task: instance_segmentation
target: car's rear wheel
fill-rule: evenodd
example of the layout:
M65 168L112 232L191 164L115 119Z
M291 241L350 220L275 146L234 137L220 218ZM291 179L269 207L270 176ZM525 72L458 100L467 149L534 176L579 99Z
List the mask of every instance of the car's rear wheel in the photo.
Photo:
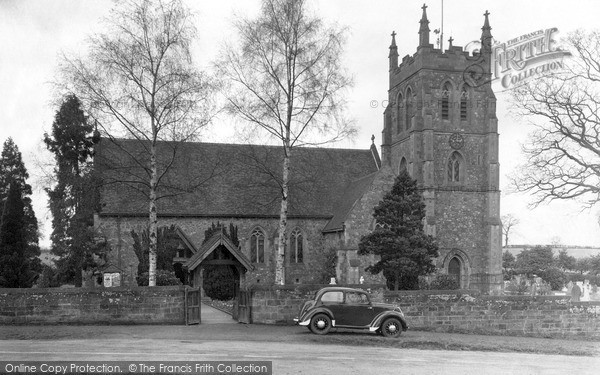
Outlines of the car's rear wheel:
M390 337L392 338L399 337L402 331L402 327L401 323L398 319L394 318L387 318L383 323L383 324L380 329L381 330L381 334L385 337Z
M314 315L311 320L310 325L310 329L313 333L322 335L326 334L330 331L331 327L331 320L328 315L321 313Z

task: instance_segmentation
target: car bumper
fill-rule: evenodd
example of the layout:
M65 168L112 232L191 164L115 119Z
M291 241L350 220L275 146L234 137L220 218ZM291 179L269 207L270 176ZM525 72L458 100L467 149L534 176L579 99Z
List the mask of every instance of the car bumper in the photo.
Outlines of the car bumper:
M299 320L301 319L295 318L292 320L294 321L296 325L304 326L308 326L310 324L310 320L301 321Z

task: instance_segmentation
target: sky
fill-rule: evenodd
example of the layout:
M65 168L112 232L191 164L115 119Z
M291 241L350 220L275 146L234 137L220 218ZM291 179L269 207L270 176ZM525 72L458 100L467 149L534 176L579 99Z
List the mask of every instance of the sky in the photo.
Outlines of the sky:
M57 102L50 83L55 79L59 53L84 54L87 36L103 31L102 18L107 16L113 4L111 0L0 0L0 143L12 136L23 155L34 191L33 202L37 218L43 223L41 245L49 246L51 216L47 208L42 165L52 163L52 157L43 147L43 134L50 131ZM372 134L376 136L376 144L380 144L388 86L388 49L391 39L390 34L395 30L400 57L416 52L422 0L316 0L311 3L312 9L328 23L348 27L348 36L344 55L340 57L349 73L354 77L354 86L347 94L348 114L359 128L358 136L335 146L350 148L369 148ZM557 240L566 245L600 246L599 206L584 210L577 201L555 202L531 208L532 198L529 194L511 192L508 178L522 162L521 145L532 130L531 125L512 113L507 93L497 93L497 112L500 136L501 214L512 214L520 220L509 240L514 244L548 244ZM484 11L488 10L493 37L498 41L503 42L540 29L558 28L560 37L579 28L593 30L600 12L600 2L592 0L557 1L485 0L445 0L443 10L445 39L453 36L455 46L463 46L480 37ZM199 68L208 71L224 42L234 40L236 36L231 25L236 15L252 16L258 13L261 2L257 0L189 0L184 1L195 13L198 38L193 47L195 60ZM204 133L203 141L236 143L235 120L220 116ZM441 26L442 0L426 2L431 31ZM429 40L436 41L433 31Z

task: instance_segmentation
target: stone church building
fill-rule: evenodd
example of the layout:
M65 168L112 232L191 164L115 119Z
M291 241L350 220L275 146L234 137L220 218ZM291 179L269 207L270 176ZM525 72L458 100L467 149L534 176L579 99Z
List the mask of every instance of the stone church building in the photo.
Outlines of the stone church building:
M373 209L391 187L399 170L406 169L417 181L426 203L425 231L436 237L440 250L436 263L440 272L455 276L462 288L472 288L487 292L499 289L501 284L501 238L497 119L495 113L496 100L490 84L491 35L487 11L481 33L482 49L472 55L452 43L443 51L430 44L427 14L424 5L420 24L418 50L400 61L394 33L389 50L389 106L385 109L380 157L374 142L366 149L297 148L292 158L287 245L285 251L285 278L287 284L323 282L327 274L327 260L333 252L337 254L335 272L338 283L381 282L381 275L372 276L363 270L375 259L357 255L359 238L374 228ZM233 144L161 142L159 146L159 166L171 168L161 178L158 206L159 226L175 225L179 243L174 263L190 284L201 285L206 265L232 266L240 285L273 283L279 210L282 151L280 147ZM147 145L133 140L103 139L96 150L97 168L102 179L100 207L95 219L95 227L110 243L109 263L125 285L134 284L138 262L133 250L131 231L141 231L147 226L148 209L143 162ZM205 238L205 231L216 223L237 228L238 245L222 231Z

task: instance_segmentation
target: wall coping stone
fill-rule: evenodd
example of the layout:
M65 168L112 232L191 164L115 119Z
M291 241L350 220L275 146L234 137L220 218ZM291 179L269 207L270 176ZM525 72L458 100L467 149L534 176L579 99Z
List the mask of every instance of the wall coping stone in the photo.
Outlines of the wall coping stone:
M57 293L72 294L91 293L120 292L125 292L129 291L136 292L144 292L167 291L171 290L174 291L183 291L187 287L182 285L180 286L155 286L151 287L147 286L136 286L130 287L126 286L105 288L106 287L101 287L93 288L85 287L62 288L58 287L50 288L0 288L0 294L16 294Z
M415 295L413 296L432 295L454 295L461 296L466 294L472 296L477 296L481 295L481 291L470 289L459 289L457 290L405 290L391 291L387 290L383 293L385 297L401 296L408 296Z
M326 287L345 287L359 289L375 289L386 288L386 286L382 284L290 284L282 285L260 284L252 284L247 287L247 291L302 291L306 292L311 291L316 291Z

